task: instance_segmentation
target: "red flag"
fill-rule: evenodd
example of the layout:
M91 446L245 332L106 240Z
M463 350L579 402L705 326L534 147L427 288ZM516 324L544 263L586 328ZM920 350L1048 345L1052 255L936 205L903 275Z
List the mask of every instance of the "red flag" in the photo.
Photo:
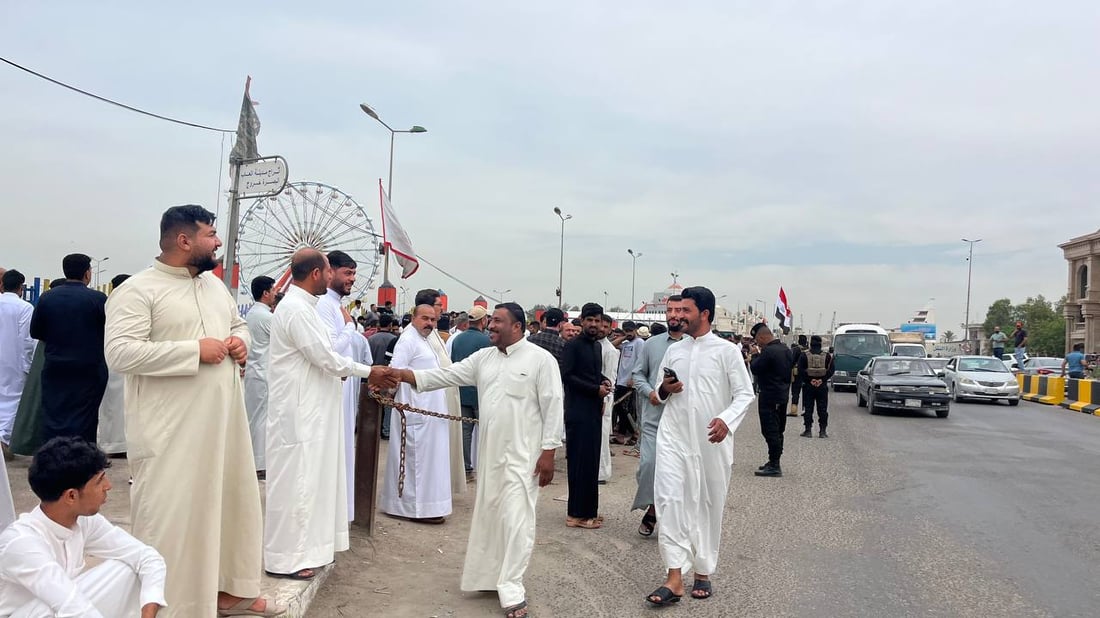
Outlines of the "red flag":
M402 278L406 279L413 275L419 268L419 263L409 237L397 219L388 196L384 190L380 179L379 184L382 218L382 227L383 245L394 255L396 260L402 267Z

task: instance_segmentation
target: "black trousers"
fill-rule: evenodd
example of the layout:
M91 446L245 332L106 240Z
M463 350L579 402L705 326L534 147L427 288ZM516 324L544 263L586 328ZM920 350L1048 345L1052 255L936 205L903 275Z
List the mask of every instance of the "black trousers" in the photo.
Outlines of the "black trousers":
M600 414L576 414L566 418L566 444L568 491L567 514L571 517L586 519L596 517L598 513L598 476L601 448L602 418Z
M782 453L787 414L787 400L773 401L760 400L758 409L762 433L768 445L769 461L774 464L779 464Z
M57 436L77 436L93 444L97 443L98 411L107 383L107 365L87 367L74 367L55 364L46 361L42 374L42 419L41 436L43 442Z
M612 422L613 433L625 436L633 436L636 432L634 428L637 424L637 417L635 411L635 405L636 397L632 396L626 396L623 400L613 406L612 415L613 413ZM633 388L621 385L617 385L614 392L613 401L617 402L629 393L633 393Z
M791 396L791 403L797 406L800 402L800 395L802 391L803 379L800 374L797 374L792 377Z
M820 430L826 430L828 423L828 384L823 381L821 386L815 387L808 383L804 385L803 402L804 412L803 416L806 430L812 429L815 406L818 414L818 422Z

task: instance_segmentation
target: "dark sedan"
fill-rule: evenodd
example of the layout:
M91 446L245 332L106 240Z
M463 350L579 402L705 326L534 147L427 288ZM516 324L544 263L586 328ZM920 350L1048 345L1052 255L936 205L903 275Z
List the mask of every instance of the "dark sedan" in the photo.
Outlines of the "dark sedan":
M856 383L857 403L860 407L869 407L871 414L877 414L881 409L918 410L934 411L940 419L949 415L950 398L946 384L924 359L891 356L873 358L865 369L859 372Z

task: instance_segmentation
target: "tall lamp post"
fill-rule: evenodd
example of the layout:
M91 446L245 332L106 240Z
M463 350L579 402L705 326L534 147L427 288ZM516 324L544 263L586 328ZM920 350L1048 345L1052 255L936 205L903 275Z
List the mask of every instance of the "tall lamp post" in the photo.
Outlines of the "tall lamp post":
M961 241L969 244L969 252L967 260L968 267L967 290L964 329L965 335L964 339L969 347L970 337L969 316L971 292L972 269L973 255L973 249L975 244L982 241L982 239L969 240L965 238ZM971 349L967 353L976 354L979 352Z
M635 286L636 264L636 260L644 255L640 252L636 252L628 248L627 252L632 256L632 269L631 292L631 320L635 319Z
M94 281L93 286L98 287L99 286L100 276L104 269L100 266L102 262L104 262L110 259L109 257L106 257L98 259L92 259L95 264L93 268L94 276Z
M602 292L605 297L605 301L604 305L606 311L609 309L609 294L606 290Z
M505 295L511 292L511 289L499 290L493 289L492 291L497 295L499 303L504 303L505 301L504 299Z
M400 133L424 133L428 130L417 124L406 130L396 130L383 121L377 113L366 103L362 103L358 106L366 114L377 121L389 131L391 135L389 158L389 173L386 190L392 202L393 157L395 134ZM389 263L389 251L384 248L384 279L382 284L379 288L378 304L383 305L385 301L395 302L396 290L388 279Z
M561 241L560 248L559 271L559 284L557 288L557 295L558 301L557 305L560 309L563 305L562 294L563 275L564 255L564 232L565 222L573 217L572 215L564 214L559 207L554 207L553 211L561 219Z

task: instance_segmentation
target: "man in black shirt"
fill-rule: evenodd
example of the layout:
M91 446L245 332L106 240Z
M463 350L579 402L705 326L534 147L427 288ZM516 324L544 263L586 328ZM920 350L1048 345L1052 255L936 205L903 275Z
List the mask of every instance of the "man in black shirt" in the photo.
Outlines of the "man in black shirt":
M812 429L815 406L817 410L819 423L819 438L827 438L828 412L828 382L834 374L834 363L832 355L822 350L822 340L820 336L815 335L810 338L810 345L809 350L802 354L798 361L798 375L803 376L804 423L805 427L802 437L812 437Z
M40 298L32 317L30 335L45 344L45 360L42 373L42 414L41 438L43 442L57 436L77 436L93 444L97 442L98 410L107 384L108 372L104 356L105 294L87 287L91 279L91 257L81 254L70 254L63 259L65 281L59 286L54 286Z
M791 384L792 360L790 349L775 337L765 324L757 323L750 332L760 350L751 360L751 370L755 377L759 393L758 408L762 433L768 445L769 461L754 473L758 476L782 477L780 460L783 450L783 435L786 423L786 409Z
M602 348L598 340L603 308L595 303L587 303L582 308L581 315L583 330L581 335L567 342L562 354L568 482L567 526L591 529L602 527L602 519L598 514L598 472L600 457L603 407L604 399L611 391L612 385L602 374Z
M806 335L800 333L796 344L791 345L793 371L791 391L791 405L787 416L798 416L798 408L804 382L804 376L798 369L800 360L808 346Z

